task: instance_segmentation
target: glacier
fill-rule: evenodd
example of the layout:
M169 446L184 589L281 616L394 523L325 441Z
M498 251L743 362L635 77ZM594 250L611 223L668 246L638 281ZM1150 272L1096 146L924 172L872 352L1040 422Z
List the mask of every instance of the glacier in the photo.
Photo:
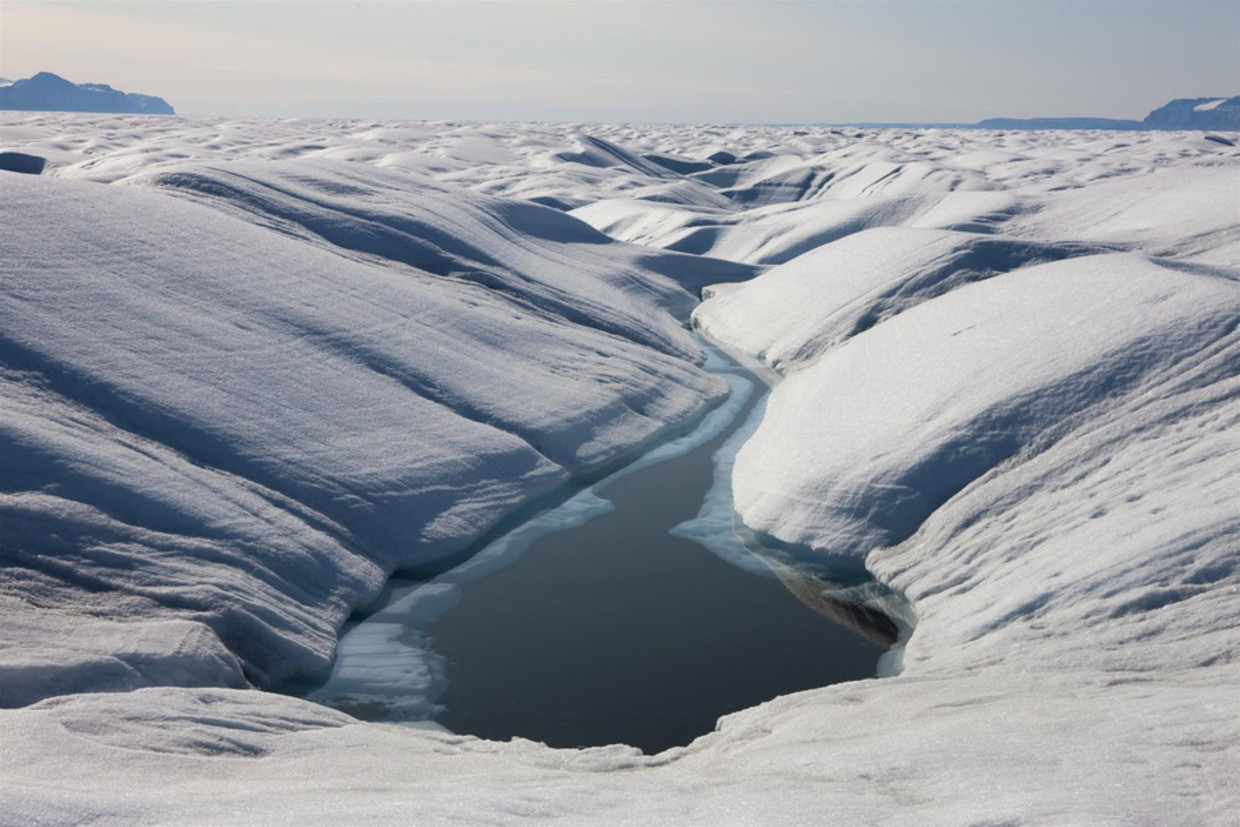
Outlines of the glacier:
M376 122L4 113L4 149L48 159L43 176L0 173L0 442L0 822L357 823L552 820L598 823L1227 823L1240 805L1240 665L1240 150L1197 133ZM378 597L391 573L453 556L505 524L693 428L728 395L689 330L762 367L774 383L762 419L736 455L731 496L744 527L812 556L862 565L911 607L913 631L877 678L788 695L721 719L715 732L653 757L623 745L571 751L372 723L262 688L330 663L343 623ZM725 520L714 498L695 530L710 534Z

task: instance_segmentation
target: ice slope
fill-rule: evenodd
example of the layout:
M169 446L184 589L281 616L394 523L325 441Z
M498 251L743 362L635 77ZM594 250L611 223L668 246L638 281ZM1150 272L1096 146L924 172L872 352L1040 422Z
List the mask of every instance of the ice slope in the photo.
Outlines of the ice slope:
M1163 400L1197 390L1188 377L1207 387L1233 379L1240 367L1236 322L1240 317L1240 284L1232 280L1169 269L1130 255L1105 255L1034 266L964 286L912 308L857 335L834 350L791 372L772 394L762 426L738 454L734 490L738 511L748 526L783 540L854 558L908 539L931 513L970 483L1010 462L1027 462L1075 426L1094 428L1136 396ZM831 305L829 291L820 310Z
M766 272L763 277L740 285L711 287L711 301L695 314L694 324L711 336L756 358L775 370L792 369L884 320L954 288L1028 265L1103 251L1104 247L1070 243L1026 241L986 234L920 229L875 228L864 230L815 249Z
M1 320L4 353L3 484L6 593L103 620L171 617L204 623L204 631L168 626L215 664L223 659L216 636L240 658L250 679L263 682L327 663L339 622L374 595L391 569L457 551L510 511L694 418L723 392L718 382L692 366L700 352L664 307L689 300L679 287L638 265L645 251L595 253L617 246L584 227L585 242L568 234L538 258L543 280L525 292L502 281L531 281L532 268L466 262L455 279L400 264L364 262L157 191L22 176L5 182ZM536 243L535 230L575 223L553 210L493 210L433 238L482 243L499 256L505 233ZM156 632L133 643L163 676L162 650L180 648ZM29 680L4 685L8 704L30 701ZM117 631L93 640L81 657L103 656ZM272 198L262 205L296 211L298 197ZM135 662L127 637L115 657ZM235 663L216 680L236 684ZM89 609L80 605L84 588L96 594ZM53 675L44 694L65 690Z
M49 158L51 180L3 178L2 548L19 553L3 571L2 684L18 708L0 710L0 823L509 823L557 818L575 823L1228 824L1239 807L1240 443L1235 236L1240 220L1238 150L1195 134L391 123L35 116L5 116L5 147ZM346 606L373 587L402 546L401 504L439 503L451 517L423 528L447 547L598 457L619 454L697 412L714 391L693 368L694 348L666 314L686 300L656 272L692 287L718 272L733 280L765 268L747 284L713 287L693 321L706 334L783 372L761 427L737 459L736 508L749 524L815 554L849 552L910 601L918 623L887 677L792 695L731 716L691 746L648 758L623 745L580 752L365 724L307 702L242 688L259 662L320 663ZM549 206L641 248L612 244ZM452 491L416 483L443 474L465 485ZM694 259L698 250L759 266Z
M1240 264L1240 196L1236 189L1232 166L1220 165L1100 182L1093 186L1067 191L1045 201L1037 211L1023 215L1004 231L1025 236L1042 236L1057 232L1066 238L1090 241L1101 240L1131 250L1236 269Z
M355 254L360 261L404 264L419 270L488 288L538 313L557 315L676 355L691 356L680 321L695 301L692 296L668 281L651 277L646 267L657 261L669 272L683 256L645 254L614 243L588 226L546 206L491 198L398 171L388 171L365 165L315 160L293 165L269 162L236 163L220 168L162 164L157 170L121 179L118 184L151 187L195 200L330 250ZM680 268L691 282L699 265L697 259L687 259Z

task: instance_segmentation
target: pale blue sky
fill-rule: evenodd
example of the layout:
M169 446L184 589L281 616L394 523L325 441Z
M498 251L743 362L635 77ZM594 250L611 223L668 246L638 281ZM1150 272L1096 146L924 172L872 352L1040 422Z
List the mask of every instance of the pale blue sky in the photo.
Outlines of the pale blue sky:
M1082 115L1137 118L1173 97L1240 94L1240 0L830 0L794 2L657 0L653 2L474 0L446 2L153 1L29 2L0 2L0 76L16 79L47 69L77 82L93 81L164 97L183 114L687 122L972 121L991 116Z

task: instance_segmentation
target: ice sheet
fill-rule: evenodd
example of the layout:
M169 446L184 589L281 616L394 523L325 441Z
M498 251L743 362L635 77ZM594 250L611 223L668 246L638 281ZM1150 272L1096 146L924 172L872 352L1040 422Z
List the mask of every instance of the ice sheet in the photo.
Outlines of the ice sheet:
M1196 133L1021 132L175 119L35 114L2 116L6 147L49 159L45 178L2 179L0 578L4 709L0 719L0 818L17 823L357 823L560 820L591 823L1228 824L1240 808L1240 666L1239 360L1235 329L1240 177L1236 148ZM244 682L324 666L348 612L374 598L392 567L457 550L575 473L675 434L720 396L681 323L700 284L743 280L769 268L769 275L722 290L697 315L708 334L787 373L735 465L736 504L747 522L786 541L852 555L910 600L918 622L891 677L797 694L731 715L691 746L648 759L623 746L568 752L364 723L307 701L241 688ZM383 254L416 241L433 269ZM433 663L408 677L434 683Z

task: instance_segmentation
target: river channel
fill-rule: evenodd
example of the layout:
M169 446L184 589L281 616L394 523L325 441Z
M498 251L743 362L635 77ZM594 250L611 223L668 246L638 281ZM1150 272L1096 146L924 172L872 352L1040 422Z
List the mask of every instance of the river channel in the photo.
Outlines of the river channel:
M384 605L345 631L331 678L304 695L365 719L397 721L499 740L521 737L564 748L626 742L652 754L710 732L720 716L790 692L875 676L878 660L898 634L895 624L862 602L830 596L874 591L851 574L841 588L779 553L764 555L751 538L719 540L728 528L710 528L709 511L730 521L730 459L759 414L765 386L730 360L713 352L708 366L727 378L733 397L690 434L664 446L500 538L453 569L422 580L393 580Z

